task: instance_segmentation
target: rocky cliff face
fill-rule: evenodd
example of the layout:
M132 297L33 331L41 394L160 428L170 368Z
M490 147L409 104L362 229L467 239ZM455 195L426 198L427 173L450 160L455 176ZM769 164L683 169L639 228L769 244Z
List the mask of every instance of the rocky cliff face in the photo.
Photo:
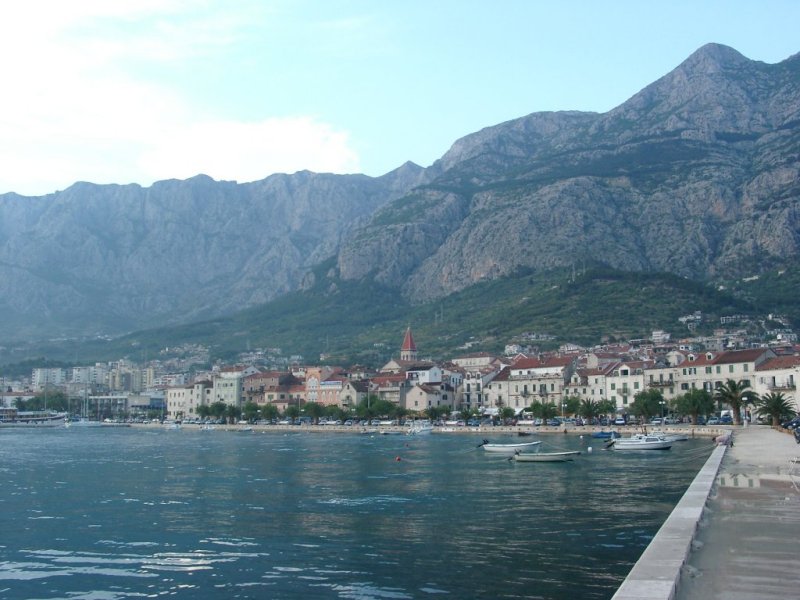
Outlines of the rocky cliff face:
M321 175L306 172L275 176L253 183L216 182L206 176L159 182L150 187L80 184L46 197L28 198L11 194L0 196L0 321L5 339L21 334L105 331L115 332L211 317L266 301L298 286L308 267L336 254L344 238L376 209L424 181L424 169L410 163L382 177Z
M800 54L773 66L751 61L728 47L708 44L673 71L609 113L537 113L463 137L429 171L432 182L383 207L368 226L346 244L339 255L338 267L342 278L374 277L401 288L407 297L418 302L440 297L483 280L508 274L522 267L538 269L598 259L620 269L666 271L701 280L737 277L797 259L799 245L800 155Z
M537 113L481 130L459 140L428 170L409 163L382 177L320 175L303 172L240 185L200 176L186 181L163 181L150 187L79 184L50 196L29 199L12 194L0 196L0 322L4 338L45 332L121 331L212 317L260 303L313 282L309 267L335 256L337 275L345 279L376 278L417 302L441 297L479 282L527 268L539 269L599 260L621 269L666 271L703 281L754 274L765 268L796 261L800 244L800 54L773 66L751 61L729 48L710 44L617 108L604 114L572 112Z

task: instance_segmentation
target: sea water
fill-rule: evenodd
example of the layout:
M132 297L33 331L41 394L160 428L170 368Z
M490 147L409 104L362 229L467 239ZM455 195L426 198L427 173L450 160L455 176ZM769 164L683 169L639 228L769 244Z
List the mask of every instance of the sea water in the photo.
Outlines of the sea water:
M485 434L435 434L417 437L303 432L293 427L267 432L145 428L0 429L0 599L243 598L345 598L349 599L480 598L609 599L712 451L709 439L676 443L671 450L621 453L603 450L603 441L575 435L539 435L544 450L580 449L583 453L572 463L518 463L476 448ZM497 435L492 442L521 440Z

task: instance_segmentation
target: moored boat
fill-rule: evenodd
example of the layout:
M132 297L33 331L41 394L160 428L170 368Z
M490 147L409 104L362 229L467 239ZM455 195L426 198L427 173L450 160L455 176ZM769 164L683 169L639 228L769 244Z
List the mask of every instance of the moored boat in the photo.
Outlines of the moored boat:
M485 440L480 446L487 452L494 453L514 454L516 452L524 452L527 450L532 450L542 442L540 441L536 441L520 443L510 443L506 444L490 443Z
M680 441L688 441L689 437L685 434L681 433L669 433L659 430L653 430L650 434L662 437L669 441L675 442Z
M518 462L565 462L574 460L575 456L580 455L581 451L564 451L562 452L543 452L521 453L515 453L514 460Z
M596 431L591 434L591 438L600 439L611 439L620 438L621 434L616 431Z
M626 438L620 438L612 440L608 443L616 450L666 450L670 449L673 442L662 437L650 434L636 434Z
M407 433L409 435L423 435L432 433L433 429L433 424L429 421L415 421L411 423L411 424Z

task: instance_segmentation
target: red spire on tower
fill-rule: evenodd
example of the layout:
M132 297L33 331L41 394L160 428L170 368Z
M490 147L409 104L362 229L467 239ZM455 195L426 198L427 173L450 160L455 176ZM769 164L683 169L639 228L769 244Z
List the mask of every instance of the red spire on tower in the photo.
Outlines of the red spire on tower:
M409 326L406 331L404 339L401 348L401 352L416 352L416 346L412 334L410 326Z
M412 335L410 325L406 331L400 353L400 359L407 361L417 361L417 349Z

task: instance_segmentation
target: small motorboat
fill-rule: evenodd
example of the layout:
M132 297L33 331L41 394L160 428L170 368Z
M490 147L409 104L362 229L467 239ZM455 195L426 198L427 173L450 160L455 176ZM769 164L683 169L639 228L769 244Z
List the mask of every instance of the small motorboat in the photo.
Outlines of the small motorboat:
M596 431L591 434L591 438L600 439L613 439L620 438L621 434L616 431Z
M662 437L651 434L636 434L626 438L611 439L607 444L615 450L667 450L671 448L673 442Z
M429 434L433 432L433 424L429 421L414 421L410 426L407 435L424 435Z
M560 452L544 452L522 453L515 453L514 457L513 457L516 462L565 462L574 460L575 456L580 455L581 451L564 451Z
M539 441L536 441L520 443L510 443L506 444L490 443L485 439L480 446L487 452L494 453L513 454L516 452L523 452L534 449L537 446L543 442Z

